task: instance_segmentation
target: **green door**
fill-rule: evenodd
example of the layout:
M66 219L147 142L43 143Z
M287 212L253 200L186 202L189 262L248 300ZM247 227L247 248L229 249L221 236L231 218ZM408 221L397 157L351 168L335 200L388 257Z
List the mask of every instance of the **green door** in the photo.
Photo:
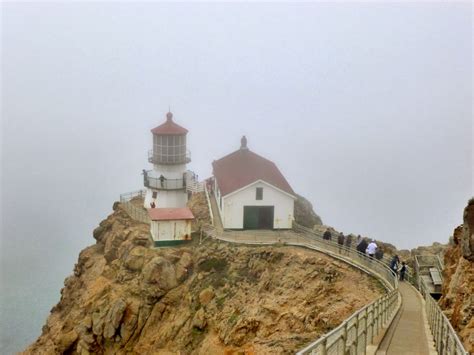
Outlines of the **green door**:
M273 229L274 211L274 206L244 206L244 229Z
M243 228L246 229L257 229L258 227L258 219L259 221L258 215L259 209L258 211L258 206L244 206L244 224Z

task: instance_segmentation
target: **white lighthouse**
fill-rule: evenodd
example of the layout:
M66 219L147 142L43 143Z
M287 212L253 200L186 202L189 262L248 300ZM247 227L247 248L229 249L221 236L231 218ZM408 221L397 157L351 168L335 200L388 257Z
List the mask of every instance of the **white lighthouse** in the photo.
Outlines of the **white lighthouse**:
M186 138L188 130L182 127L174 122L172 113L168 112L164 123L156 127L151 130L153 137L153 149L148 152L148 161L153 164L153 170L144 171L144 184L147 189L144 205L145 208L176 208L185 207L187 202L186 179L186 165L190 160L190 155L186 148Z
M174 122L172 113L168 112L164 123L152 129L153 141L153 149L148 152L148 161L153 164L153 170L143 171L146 194L143 206L148 209L151 220L151 232L156 246L171 245L190 239L191 229L191 221L194 217L191 211L186 206L188 200L187 185L192 178L187 171L186 164L190 162L190 154L186 147L186 138L188 130Z

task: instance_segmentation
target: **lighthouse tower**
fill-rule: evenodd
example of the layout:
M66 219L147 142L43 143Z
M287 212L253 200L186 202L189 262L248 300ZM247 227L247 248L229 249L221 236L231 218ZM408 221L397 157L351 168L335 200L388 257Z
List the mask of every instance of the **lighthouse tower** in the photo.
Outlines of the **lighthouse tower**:
M172 113L168 112L164 123L151 130L153 137L153 149L148 152L148 161L153 164L153 170L143 171L146 193L143 206L147 208L150 219L150 230L155 246L159 247L176 245L191 240L193 213L186 205L188 200L187 189L188 183L194 181L194 176L187 176L193 174L186 171L186 164L190 162L190 155L186 148L186 138L188 131L174 122Z
M144 208L181 208L186 207L188 197L186 187L188 177L186 171L186 164L190 162L190 155L186 148L186 138L188 130L173 122L173 114L168 112L164 123L156 127L151 130L153 137L153 149L148 152L148 161L153 164L153 169L148 171L144 170L144 185L147 190L144 202Z

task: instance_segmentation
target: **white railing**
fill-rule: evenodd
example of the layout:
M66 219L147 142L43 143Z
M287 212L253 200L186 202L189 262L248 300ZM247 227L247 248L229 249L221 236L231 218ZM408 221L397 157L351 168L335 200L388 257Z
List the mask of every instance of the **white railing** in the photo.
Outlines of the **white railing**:
M393 315L399 306L399 295L397 290L393 290L362 309L353 314L340 325L305 348L297 352L297 354L309 354L314 355L319 354L323 355L328 354L365 354L368 345L372 343L375 336L379 334L382 329L387 327L390 323Z
M205 188L205 183L194 180L189 180L186 187L189 192L196 193L203 192Z
M126 193L120 195L120 201L125 210L130 216L132 218L140 222L144 223L151 224L151 221L148 214L147 210L142 206L138 206L134 204L131 200L135 198L139 198L143 199L145 198L146 190L140 190L132 192Z
M214 219L213 212L210 199L209 192L207 188L207 184L204 184L204 190L208 207L211 221L211 224L214 225Z
M420 278L420 291L424 297L427 317L428 321L435 344L436 349L439 355L468 355L468 353L463 346L463 345L456 332L452 326L449 320L439 306L435 299L431 295L424 279Z

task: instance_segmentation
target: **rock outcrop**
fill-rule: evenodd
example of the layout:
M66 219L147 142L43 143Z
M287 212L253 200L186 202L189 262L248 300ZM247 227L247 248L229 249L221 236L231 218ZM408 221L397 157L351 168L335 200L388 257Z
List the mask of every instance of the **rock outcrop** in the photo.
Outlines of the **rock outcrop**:
M474 353L474 248L474 199L471 199L464 211L463 224L457 227L454 231L451 243L445 253L444 260L445 268L443 272L443 285L442 296L439 303L453 326L460 336L468 353Z
M206 240L202 245L193 243L177 248L152 248L149 235L149 226L132 220L119 203L114 205L114 211L93 233L97 243L81 251L73 274L65 280L59 303L52 309L40 337L23 354L184 354L255 353L262 354L291 353L336 326L345 318L383 293L379 283L365 274L343 263L309 250L293 247L247 247Z
M295 221L299 224L312 229L315 225L322 225L322 221L320 217L314 212L312 204L307 199L300 195L297 195L297 199L295 200L294 209L294 213Z

